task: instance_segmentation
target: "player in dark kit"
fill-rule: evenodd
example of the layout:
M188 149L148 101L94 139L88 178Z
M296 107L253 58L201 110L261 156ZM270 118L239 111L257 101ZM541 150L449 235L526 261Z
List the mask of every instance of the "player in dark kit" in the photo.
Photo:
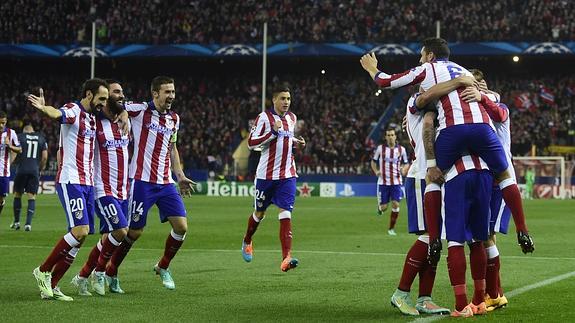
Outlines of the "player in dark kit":
M14 208L14 221L11 227L16 230L20 230L20 216L22 205L22 195L27 192L28 202L26 222L24 228L25 231L31 231L31 224L35 211L35 201L39 186L40 172L45 168L48 158L47 143L45 138L40 132L35 132L32 125L25 125L22 133L18 135L18 139L21 144L22 152L16 160L17 166L13 189L14 193L13 210Z

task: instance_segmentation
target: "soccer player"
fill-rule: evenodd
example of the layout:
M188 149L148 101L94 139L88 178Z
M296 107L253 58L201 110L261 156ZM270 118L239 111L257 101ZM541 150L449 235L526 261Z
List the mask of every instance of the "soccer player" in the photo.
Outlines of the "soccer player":
M402 178L401 167L409 163L405 148L396 142L396 134L394 129L387 129L385 135L386 145L379 145L376 149L371 163L371 167L376 176L378 176L378 188L377 192L378 198L378 214L381 215L385 212L390 201L392 206L389 225L388 234L393 236L397 235L394 229L397 219L399 215L400 207L399 203L403 196L402 186L403 182Z
M88 278L93 271L92 287L97 294L105 296L105 270L109 260L116 249L124 239L127 233L128 195L129 133L124 133L118 123L114 121L123 110L124 97L122 88L118 81L112 80L106 80L109 86L109 98L108 103L96 117L96 145L94 166L95 172L96 213L100 219L100 232L103 236L92 249L86 262L80 271L72 280L72 284L78 288L79 295L86 296L91 296L88 287ZM117 280L109 280L110 291L114 293L123 293Z
M39 186L40 172L45 168L48 158L48 146L45 138L40 132L35 132L32 125L25 125L22 133L18 135L18 139L22 146L22 151L17 160L17 166L13 189L14 193L13 209L14 213L14 222L11 227L16 230L20 229L20 216L22 204L22 195L27 192L28 201L26 222L24 228L25 231L31 231L31 225L35 210L35 201Z
M475 102L467 103L461 99L460 94L464 89L458 89L441 98L437 104L439 127L439 134L436 139L435 144L436 158L428 161L428 176L435 180L444 172L448 170L460 156L460 151L469 150L483 158L493 172L502 192L503 197L512 212L516 225L518 241L524 253L533 251L533 241L529 236L523 212L521 197L517 185L513 180L507 170L508 166L503 148L490 124L490 119L482 104ZM421 51L420 66L399 74L389 75L378 70L377 65L377 60L374 53L364 55L360 61L361 65L370 75L379 86L386 88L396 88L420 83L424 91L439 83L447 81L462 75L472 75L469 71L455 63L448 61L450 52L446 41L439 38L429 38L423 41L423 46ZM440 193L436 191L429 197L435 201L429 204L439 205Z
M11 153L15 153L19 154L22 150L15 131L6 127L7 121L7 116L4 111L0 111L0 153L0 215L5 204L5 197L9 194L10 174L10 166L12 159Z
M533 199L533 188L535 180L535 173L534 169L530 167L526 169L525 174L525 183L526 181L525 187L527 198L528 199Z
M501 191L494 185L491 200L490 234L488 239L484 244L486 249L487 257L486 294L485 300L488 312L508 305L508 300L503 294L500 277L500 262L499 251L496 245L496 234L499 233L507 234L511 214L509 209L502 198ZM471 72L480 85L481 92L475 88L469 88L462 92L463 99L469 102L475 101L482 102L485 107L488 114L493 121L497 136L503 145L509 166L508 170L515 180L515 172L512 161L511 146L509 110L505 104L495 102L499 101L499 95L489 90L485 81L483 72L474 68Z
M46 104L41 90L39 96L29 95L28 100L32 106L50 118L60 122L59 169L56 178L57 185L56 189L68 221L68 232L57 243L52 251L40 266L34 269L33 273L43 298L50 298L62 301L70 301L74 299L62 293L58 286L58 282L69 268L75 258L80 247L87 235L93 233L94 193L94 181L93 177L94 167L94 154L96 131L96 120L95 113L101 110L106 104L109 96L107 83L103 79L94 78L86 81L82 87L83 98L79 101L66 104L60 110Z
M426 154L423 142L423 126L430 118L432 123L436 115L435 110L419 110L416 106L417 98L421 93L415 93L408 101L405 119L405 127L416 157L410 167L406 178L405 187L407 203L408 223L409 232L419 236L407 254L399 284L391 299L391 304L399 309L401 313L408 315L416 315L420 313L433 314L449 314L450 310L439 306L433 302L431 295L436 273L437 262L428 262L427 255L429 240L425 218L425 206L423 202L423 193L426 187L425 179L426 175ZM431 88L426 95L431 99L436 99L458 87L472 85L475 80L471 77L462 76L450 81L442 83ZM415 305L410 296L410 288L417 274L419 274L419 296Z
M142 234L147 221L147 215L150 208L156 204L160 212L160 222L169 222L172 228L165 243L165 250L162 258L153 268L154 272L160 276L164 287L171 290L175 289L175 284L168 266L177 253L184 241L188 227L184 203L174 184L172 171L176 177L180 192L183 196L190 195L193 187L196 183L186 177L181 166L177 145L177 132L180 127L180 118L177 113L171 110L176 93L174 79L164 76L157 76L151 82L152 101L138 104L133 103L125 104L126 111L121 116L124 123L129 121L125 118L129 115L134 143L134 150L129 169L130 184L128 220L129 229L127 235L114 253L106 270L106 274L112 284L119 284L117 273L118 268L133 244Z
M264 219L267 208L273 203L279 208L280 231L279 236L282 248L282 261L280 267L281 271L285 272L298 266L298 260L291 256L292 233L291 228L291 214L295 203L296 185L296 167L292 151L294 143L302 147L305 146L305 140L294 136L297 119L296 115L290 111L291 99L290 88L283 86L274 90L272 94L273 107L259 114L248 138L248 146L251 150L261 146L262 150L256 173L256 194L254 203L255 211L249 216L247 230L242 243L242 257L247 262L251 262L253 257L253 247L252 238L260 223Z

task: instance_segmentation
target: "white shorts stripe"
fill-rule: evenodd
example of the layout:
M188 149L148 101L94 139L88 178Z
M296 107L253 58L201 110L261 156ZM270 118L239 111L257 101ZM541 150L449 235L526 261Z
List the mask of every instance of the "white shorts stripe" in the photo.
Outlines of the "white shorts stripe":
M106 215L107 214L99 199L96 199L96 202L100 210L100 213L105 221L106 222L108 231L112 231L113 229L112 225Z
M421 179L416 177L415 180L415 192L417 211L418 225L418 229L422 231L426 230L425 226L424 217L424 211L423 198L421 190Z
M494 231L498 233L500 229L502 216L506 205L504 200L502 198L500 208L498 212L496 222L494 227Z

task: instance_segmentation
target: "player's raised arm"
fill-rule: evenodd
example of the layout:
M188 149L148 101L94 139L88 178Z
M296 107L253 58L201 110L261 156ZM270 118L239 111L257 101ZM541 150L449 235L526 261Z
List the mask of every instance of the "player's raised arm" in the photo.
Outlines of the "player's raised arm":
M38 110L46 115L52 119L58 119L62 118L63 112L59 109L53 108L55 107L45 105L45 101L43 93L43 89L39 89L39 96L31 94L27 98L31 105Z
M461 87L470 87L474 85L475 79L471 76L460 76L449 81L440 83L435 85L428 90L418 95L416 101L416 105L417 109L424 109L427 105L436 101L440 98Z
M402 73L389 75L381 71L377 68L377 59L374 53L368 53L361 57L360 62L363 68L369 73L371 77L380 87L392 89L419 83L424 80L426 73L426 65L422 65Z
M256 124L252 128L249 135L248 140L248 149L252 150L265 144L278 136L278 131L281 127L281 121L277 120L271 128L268 120L267 113L261 113L256 120Z

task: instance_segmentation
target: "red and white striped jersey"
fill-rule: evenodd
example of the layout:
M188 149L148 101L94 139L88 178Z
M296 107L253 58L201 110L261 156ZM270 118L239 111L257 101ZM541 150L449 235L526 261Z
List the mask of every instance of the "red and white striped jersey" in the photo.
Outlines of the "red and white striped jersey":
M96 124L97 138L97 148L95 152L95 179L96 199L105 196L110 196L122 200L127 199L128 188L129 154L128 148L129 142L129 135L123 134L118 124L102 116L97 118Z
M375 76L375 82L379 85L385 88L396 88L419 83L425 92L436 84L448 81L462 75L472 75L467 69L453 62L445 60L438 60L431 63L425 63L417 67L405 72L391 75L381 72ZM490 123L490 119L481 103L475 102L468 103L461 99L460 94L465 88L459 88L445 96L441 97L437 104L439 126L438 131L450 126L463 124L480 123Z
M396 145L395 147L391 147L380 145L376 148L374 155L373 160L379 163L381 174L378 179L378 185L402 185L402 177L400 171L400 165L408 163L407 153L404 147L400 145Z
M5 128L3 132L1 133L0 138L0 176L5 177L10 177L10 171L11 157L10 159L11 152L6 143L7 138L11 145L19 147L20 145L17 135L15 131L9 128Z
M78 184L92 186L94 185L93 175L94 169L94 154L96 131L96 119L94 114L86 112L80 102L65 104L60 110L62 114L59 145L60 163L56 177L56 183L63 183Z
M454 164L447 172L445 176L445 182L449 181L454 178L458 175L468 170L487 170L489 169L487 165L480 157L473 155L464 155L454 163Z
M407 177L422 179L426 177L427 168L425 152L423 141L423 121L425 112L417 110L415 101L419 93L416 94L412 95L408 101L406 110L407 128L407 133L410 140L410 143L414 151L415 157L408 172Z
M509 165L508 171L509 171L513 179L516 180L515 172L512 161L511 146L510 119L508 107L505 104L498 102L497 96L490 94L482 94L482 102L488 114L493 122L496 134L502 145L506 156L506 159Z
M177 113L170 110L165 113L158 112L154 105L153 101L146 103L131 103L124 105L130 117L132 131L134 143L134 149L130 165L129 178L151 183L164 184L175 183L172 177L171 164L171 150L177 139L177 132L180 126L180 119Z
M262 148L261 154L256 173L256 179L276 180L297 177L294 157L292 153L293 145L293 141L297 119L296 115L289 111L284 117L279 116L273 109L268 109L267 111L260 113L256 119L255 124L252 128L248 140L248 145L249 149ZM276 132L273 130L273 126L277 120L281 120L283 126Z

